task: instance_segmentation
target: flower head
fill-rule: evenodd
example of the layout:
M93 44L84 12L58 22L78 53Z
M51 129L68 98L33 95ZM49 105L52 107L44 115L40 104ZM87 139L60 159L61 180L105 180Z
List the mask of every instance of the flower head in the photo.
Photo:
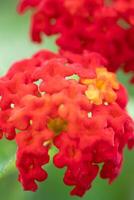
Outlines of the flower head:
M81 0L77 1L69 0L35 0L37 1L29 0L21 0L18 8L20 13L22 13L28 8L34 8L32 17L31 36L34 42L41 42L42 38L42 33L49 35L58 34L56 43L64 50L68 50L75 53L82 53L84 49L88 50L93 51L100 53L105 57L106 57L109 63L108 68L111 71L117 71L120 67L124 68L125 72L134 72L134 41L133 37L134 33L134 0L113 0L107 5L104 0ZM134 78L132 78L131 82L134 82Z
M103 163L100 173L101 178L107 179L111 182L117 177L120 171L123 157L123 150L126 145L131 148L134 146L134 122L128 115L126 111L127 98L125 89L118 81L113 73L107 71L104 65L105 61L101 56L95 53L91 53L85 52L82 56L65 52L60 55L45 51L41 51L29 59L21 61L13 65L5 76L1 78L0 84L2 97L0 103L1 108L0 115L1 132L11 135L12 139L14 136L18 145L16 165L19 171L19 180L22 184L24 189L34 191L38 188L36 181L44 181L47 177L47 172L42 167L48 163L50 158L49 151L53 145L57 147L57 152L53 159L54 165L60 168L67 167L64 177L64 183L74 187L70 194L74 195L83 196L86 191L91 187L93 181L99 172L100 163ZM15 129L19 133L15 136Z

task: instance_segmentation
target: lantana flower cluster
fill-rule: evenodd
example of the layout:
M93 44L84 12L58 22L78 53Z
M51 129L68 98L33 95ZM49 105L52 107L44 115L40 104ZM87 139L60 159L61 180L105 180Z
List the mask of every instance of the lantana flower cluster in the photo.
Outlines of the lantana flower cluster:
M57 43L61 49L70 51L76 53L82 53L84 49L91 51L95 51L99 53L103 56L108 60L109 64L108 70L113 71L117 71L121 67L127 72L134 72L134 8L134 0L112 0L108 1L102 0L21 0L18 9L20 13L22 13L29 8L33 8L32 14L31 27L31 36L33 41L38 42L42 42L42 34L51 35L57 34ZM134 76L131 80L132 83L134 83Z
M0 115L1 139L4 134L9 139L15 139L18 146L17 152L16 163L19 173L19 179L24 189L34 191L38 188L37 181L41 182L45 180L48 176L44 166L49 162L50 158L49 150L54 146L57 148L57 153L54 155L53 162L56 167L60 168L67 167L63 179L65 184L72 186L71 195L83 196L86 191L90 189L93 181L98 174L104 179L108 179L110 183L119 175L121 168L123 157L123 149L127 146L131 149L134 145L134 122L128 114L126 108L128 99L125 88L119 83L114 73L110 72L105 68L106 60L96 53L89 53L85 51L82 55L65 52L61 54L57 54L44 50L34 55L32 58L23 60L14 64L5 76L0 78L0 93L1 97L0 102Z

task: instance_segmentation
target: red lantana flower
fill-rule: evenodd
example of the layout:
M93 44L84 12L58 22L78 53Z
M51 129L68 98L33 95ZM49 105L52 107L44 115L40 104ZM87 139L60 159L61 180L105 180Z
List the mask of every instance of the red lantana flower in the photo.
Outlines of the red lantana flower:
M48 163L50 158L49 151L53 145L57 148L57 152L53 159L54 165L59 168L67 167L64 177L64 183L72 187L71 195L83 196L86 191L90 189L93 181L99 173L102 179L109 179L110 183L119 175L121 168L123 157L123 151L126 144L131 149L134 145L134 122L128 115L126 110L127 100L126 92L123 86L118 82L114 73L108 72L105 66L105 61L99 54L85 52L82 56L65 52L60 55L45 51L41 51L35 55L30 59L23 60L13 65L5 76L1 78L0 83L1 98L0 103L1 110L0 115L1 134L5 133L7 138L12 139L15 137L18 147L16 165L19 171L19 180L22 184L24 189L34 191L38 188L36 181L44 181L47 177L47 173L43 167ZM99 166L102 162L102 168ZM17 134L14 133L17 129Z
M77 1L71 0L21 0L18 10L19 10L19 13L23 13L26 9L30 8L34 8L32 16L31 29L31 36L33 41L37 42L41 42L42 38L42 33L49 35L58 34L56 43L64 50L68 50L76 53L82 53L84 49L101 53L109 61L108 70L113 71L117 71L121 66L127 72L134 72L134 41L133 37L134 33L134 0L113 0L107 5L104 0L79 0ZM131 82L134 82L134 78L132 78Z

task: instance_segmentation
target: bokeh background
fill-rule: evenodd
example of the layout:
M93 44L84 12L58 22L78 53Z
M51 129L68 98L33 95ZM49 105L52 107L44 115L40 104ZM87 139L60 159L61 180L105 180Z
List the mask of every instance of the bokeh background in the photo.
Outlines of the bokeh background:
M49 176L46 182L39 184L39 189L36 193L30 192L26 192L22 189L20 184L17 180L17 170L15 167L15 156L16 146L14 142L10 142L6 140L2 140L0 143L0 199L5 200L45 200L72 200L70 199L78 200L78 197L70 197L69 193L70 187L64 185L62 179L63 174L65 170L60 170L53 167L52 162L46 167L48 172ZM55 38L45 38L45 42L41 45L33 44L31 42L28 34L29 28L29 19L30 12L22 17L17 14L16 9L17 4L17 0L0 0L0 75L4 75L13 62L30 56L37 51L44 48L47 48L54 51L58 51L56 45L54 44ZM97 178L93 185L92 189L88 192L86 194L82 199L83 200L134 200L134 151L129 152L127 149L125 151L124 162L120 176L115 181L112 185L108 185L106 181ZM134 85L133 87L127 82L131 74L127 75L120 71L118 74L120 81L125 84L129 92L129 101L128 110L130 114L134 117Z

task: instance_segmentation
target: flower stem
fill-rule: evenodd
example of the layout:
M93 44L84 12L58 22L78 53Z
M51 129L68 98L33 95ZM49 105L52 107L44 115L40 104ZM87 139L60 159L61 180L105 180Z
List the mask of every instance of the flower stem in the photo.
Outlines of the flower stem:
M14 171L15 171L15 155L13 156L7 161L0 164L0 179L1 179L8 175Z

